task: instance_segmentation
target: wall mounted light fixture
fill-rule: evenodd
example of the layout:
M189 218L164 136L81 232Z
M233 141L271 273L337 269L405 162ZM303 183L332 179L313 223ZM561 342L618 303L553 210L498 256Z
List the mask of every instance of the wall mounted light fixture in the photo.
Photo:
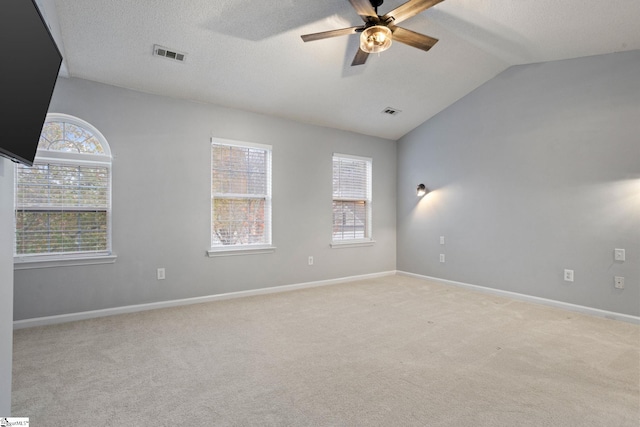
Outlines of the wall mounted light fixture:
M428 191L425 185L423 184L419 184L417 187L417 196L420 197L425 196L428 192Z

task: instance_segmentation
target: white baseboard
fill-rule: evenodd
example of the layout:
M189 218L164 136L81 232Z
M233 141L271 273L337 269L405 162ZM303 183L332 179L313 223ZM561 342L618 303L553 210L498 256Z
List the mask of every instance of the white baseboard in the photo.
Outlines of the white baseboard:
M396 271L396 274L411 277L428 280L464 288L480 292L514 299L522 301L535 303L558 308L574 312L604 318L636 324L640 324L640 317L593 308L534 296L496 289L460 282L412 273L401 271Z
M264 288L198 297L133 305L88 311L20 320L14 321L13 325L14 329L18 329L62 323L121 314L164 308L188 305L200 303L252 296L283 292L306 288L338 284L367 279L395 275L396 271L381 272L333 279Z
M338 284L393 275L400 275L438 282L489 294L545 305L589 315L636 324L640 324L640 317L583 306L507 291L423 275L401 271L387 271L376 273L288 285L286 285L198 297L133 305L81 312L13 321L13 329L18 329L69 322L156 309L173 307L222 300L290 291L300 289Z

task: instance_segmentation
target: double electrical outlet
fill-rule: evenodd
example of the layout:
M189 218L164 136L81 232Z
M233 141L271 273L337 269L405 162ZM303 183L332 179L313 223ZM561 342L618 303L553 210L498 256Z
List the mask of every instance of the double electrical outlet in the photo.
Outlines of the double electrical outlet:
M569 269L565 269L564 272L564 280L569 282L573 282L574 280L574 270Z

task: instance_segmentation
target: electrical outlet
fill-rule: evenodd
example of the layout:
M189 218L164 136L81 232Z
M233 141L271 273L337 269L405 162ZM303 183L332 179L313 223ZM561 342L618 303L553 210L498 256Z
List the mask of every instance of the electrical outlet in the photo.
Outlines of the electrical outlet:
M444 263L445 261L445 254L440 254L440 255L439 259L441 263Z
M445 243L445 238L444 236L440 236L440 245L444 245Z
M308 259L308 265L310 266L314 264L314 260L313 256L309 256Z
M165 268L158 268L157 271L157 280L164 280L165 278Z
M615 250L614 248L614 260L617 261L625 261L625 249L620 249L616 248Z
M624 289L624 277L619 276L615 276L614 279L614 287L618 289Z
M569 282L573 282L574 280L574 271L569 269L565 269L564 272L564 280Z

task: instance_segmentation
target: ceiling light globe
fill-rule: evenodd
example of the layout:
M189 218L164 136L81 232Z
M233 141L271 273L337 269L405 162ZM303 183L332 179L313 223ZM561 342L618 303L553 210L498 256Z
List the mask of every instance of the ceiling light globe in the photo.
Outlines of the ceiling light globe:
M360 39L360 49L368 53L376 53L381 52L389 48L392 42L392 31L386 26L377 25L366 28L361 34Z

